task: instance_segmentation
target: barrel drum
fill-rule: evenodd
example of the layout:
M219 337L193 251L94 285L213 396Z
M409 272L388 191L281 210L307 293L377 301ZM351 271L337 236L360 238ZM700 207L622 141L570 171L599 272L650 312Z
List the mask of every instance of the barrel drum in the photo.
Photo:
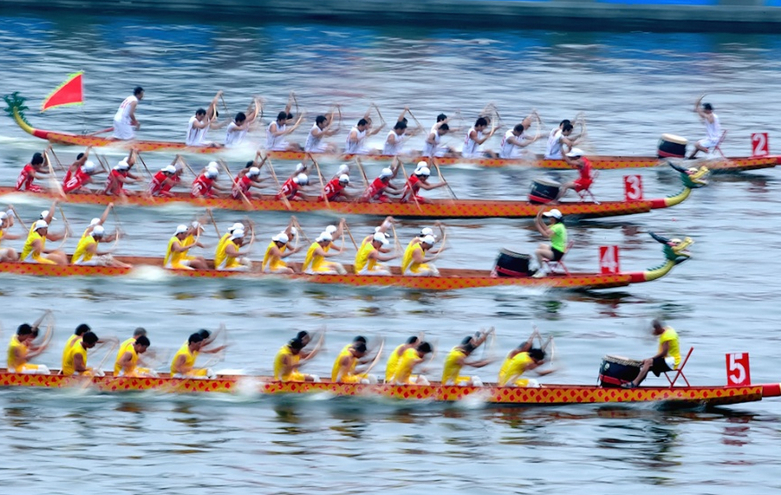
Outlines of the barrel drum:
M493 272L494 276L516 278L529 276L531 273L529 266L531 257L525 254L516 253L508 250L502 249L497 259Z
M537 204L546 204L557 199L561 187L561 183L547 179L534 179L532 183L529 195L529 202Z
M600 386L607 388L612 388L621 387L622 384L633 381L639 374L642 365L642 361L632 360L618 356L608 356L604 357L601 363L599 371L599 378Z
M687 139L682 137L670 134L663 134L660 139L658 144L657 155L660 158L684 158L686 154L686 147L688 143Z

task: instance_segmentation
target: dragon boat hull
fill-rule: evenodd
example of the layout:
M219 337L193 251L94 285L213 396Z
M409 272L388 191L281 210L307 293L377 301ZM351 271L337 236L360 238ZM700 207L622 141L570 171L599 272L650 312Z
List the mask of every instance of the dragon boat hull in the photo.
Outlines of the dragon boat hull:
M725 386L691 387L643 387L632 389L607 388L579 385L546 385L540 388L500 387L490 383L483 387L441 385L437 383L426 385L354 384L325 382L311 383L273 381L270 377L230 375L220 375L214 379L197 379L161 377L115 377L110 375L99 377L19 374L0 369L0 387L9 388L29 387L34 388L63 389L71 387L94 390L103 393L119 393L151 391L174 394L229 393L283 395L297 395L315 393L327 393L337 396L369 398L373 397L407 401L457 402L465 399L478 400L495 405L549 405L663 402L691 406L716 406L751 402L781 395L781 384L772 384L729 387Z

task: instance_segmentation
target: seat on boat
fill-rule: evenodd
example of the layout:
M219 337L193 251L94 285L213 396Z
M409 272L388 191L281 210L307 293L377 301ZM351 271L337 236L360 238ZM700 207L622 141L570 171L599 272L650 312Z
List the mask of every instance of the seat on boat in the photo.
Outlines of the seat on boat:
M557 273L563 273L570 277L570 273L567 268L563 261L564 258L574 244L574 241L570 240L567 245L564 253L561 258L557 261L555 261L543 258L543 262L546 267L546 272L550 274Z
M677 370L670 371L664 373L672 389L680 376L683 379L687 386L691 386L683 373L683 370L689 358L693 351L693 347L691 347L688 352L686 356ZM670 379L669 373L675 373L674 378Z
M576 191L582 201L585 201L589 196L594 203L599 204L595 197L589 188L593 185L593 181L595 181L599 174L599 170L592 170L591 174L591 178L592 184L590 184L588 188L583 189Z
M727 130L724 130L721 135L718 142L717 143L714 147L713 152L718 152L723 158L727 158L723 152L720 147L720 146L724 141L726 137L727 133Z

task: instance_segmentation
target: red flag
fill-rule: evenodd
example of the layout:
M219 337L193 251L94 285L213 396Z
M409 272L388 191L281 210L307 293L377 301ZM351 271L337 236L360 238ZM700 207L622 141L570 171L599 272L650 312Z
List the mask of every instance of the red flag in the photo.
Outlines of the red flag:
M41 113L51 108L68 105L79 105L83 104L83 70L71 75L43 101L41 108Z

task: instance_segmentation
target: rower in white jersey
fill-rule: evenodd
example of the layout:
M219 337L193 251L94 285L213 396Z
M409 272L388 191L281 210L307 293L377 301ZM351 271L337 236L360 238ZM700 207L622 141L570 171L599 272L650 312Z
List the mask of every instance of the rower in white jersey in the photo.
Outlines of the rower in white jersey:
M277 119L269 124L266 131L266 149L269 151L301 151L300 145L294 143L290 143L284 138L296 130L302 122L302 116L299 115L298 120L290 127L287 126L287 121L292 119L293 115L290 112L290 102L284 111L278 113Z
M466 158L483 158L488 157L495 158L496 154L491 151L487 151L483 150L482 145L495 134L496 128L492 128L488 133L484 132L488 124L488 120L484 117L479 117L474 125L467 133L464 146L462 150L462 156Z
M559 126L550 132L546 148L545 159L563 159L562 155L568 152L575 144L580 137L571 135L574 128L570 120L564 119ZM563 146L567 146L564 151Z
M536 157L526 148L537 140L540 136L529 136L527 133L535 116L539 119L535 111L521 122L506 132L502 140L499 156L504 159L515 159L526 158L533 159Z
M700 97L695 104L694 110L699 116L705 125L707 137L695 143L695 149L689 158L691 159L695 157L699 151L710 153L712 149L719 145L722 137L722 132L718 116L713 111L713 106L709 103L700 105L702 98Z
M135 130L140 128L140 124L135 117L135 112L138 102L143 99L144 93L143 88L139 86L134 89L133 95L127 97L120 105L113 119L113 129L114 127L113 137L117 139L126 140L131 140L135 138Z
M373 107L370 107L365 114L350 131L346 140L345 149L344 154L356 154L360 155L377 154L378 150L367 148L365 144L367 138L377 134L385 127L385 122L377 110L381 123L377 128L373 129L372 122L370 115Z
M335 147L328 143L323 142L323 138L333 136L338 132L338 128L332 128L334 111L326 115L317 115L315 122L309 132L304 148L304 152L317 153L331 153L335 152Z
M216 107L218 99L222 95L222 91L219 91L212 101L207 109L200 108L196 111L194 116L189 119L187 133L185 143L188 146L203 146L205 136L211 125L212 121L216 116Z

